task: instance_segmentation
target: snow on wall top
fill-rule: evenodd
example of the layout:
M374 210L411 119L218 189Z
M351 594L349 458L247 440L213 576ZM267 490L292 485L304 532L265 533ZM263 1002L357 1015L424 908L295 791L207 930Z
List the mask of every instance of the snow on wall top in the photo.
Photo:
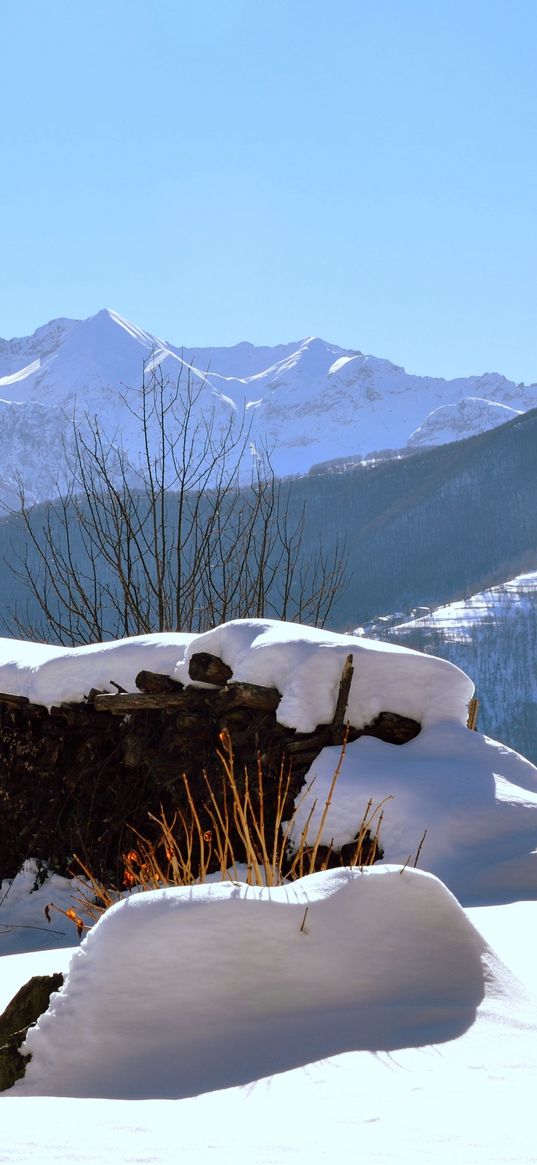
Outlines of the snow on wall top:
M171 675L177 663L183 657L188 642L196 636L179 633L157 633L72 648L8 639L0 639L0 692L25 696L32 702L49 708L61 702L82 700L92 687L113 692L112 680L129 691L135 690L135 676L143 669Z
M283 695L276 715L280 723L304 732L312 731L317 724L329 722L334 713L343 666L348 653L353 655L354 671L347 712L348 719L357 729L369 723L383 710L414 718L424 724L452 718L466 724L468 702L473 693L473 682L460 670L442 660L388 644L291 623L257 619L233 621L199 636L187 646L184 658L175 669L174 678L187 682L189 659L194 652L207 651L222 658L232 668L234 680L276 687Z
M383 710L414 718L424 725L451 719L465 725L468 702L473 693L473 684L465 674L450 663L397 646L274 620L253 619L232 621L203 634L162 633L73 648L52 646L8 639L0 639L0 692L27 696L32 702L50 707L63 701L80 701L92 687L114 691L112 681L131 691L135 689L135 677L141 669L160 672L189 685L188 665L192 654L205 650L223 659L232 668L234 680L276 687L283 695L276 715L280 723L307 732L332 719L345 657L353 654L354 670L347 715L357 729L371 722Z

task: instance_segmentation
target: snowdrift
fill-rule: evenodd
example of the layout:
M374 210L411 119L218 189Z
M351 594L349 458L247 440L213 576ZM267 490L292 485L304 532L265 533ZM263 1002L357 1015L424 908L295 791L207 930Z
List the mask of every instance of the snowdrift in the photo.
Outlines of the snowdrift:
M397 867L335 870L307 877L289 886L270 889L230 883L164 890L131 897L110 909L94 927L72 960L67 982L28 1037L22 1050L32 1056L25 1076L9 1094L130 1098L187 1096L254 1080L344 1051L391 1049L453 1039L471 1025L484 994L483 942L452 895L433 876Z

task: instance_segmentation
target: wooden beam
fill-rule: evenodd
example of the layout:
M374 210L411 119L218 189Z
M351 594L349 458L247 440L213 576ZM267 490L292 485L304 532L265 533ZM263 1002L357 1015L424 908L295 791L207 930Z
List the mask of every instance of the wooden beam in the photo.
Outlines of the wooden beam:
M349 654L345 661L340 682L336 706L331 726L331 738L333 744L343 744L345 737L345 716L347 709L349 695L354 671L353 664L353 655Z
M27 697L5 693L0 693L0 703L13 707L21 708L29 705L29 700Z
M477 697L472 697L469 702L468 707L468 713L467 726L470 730L477 731L478 716L479 708L479 701Z
M141 692L153 694L169 692L178 692L183 690L184 685L177 681L166 675L145 670L139 672L135 679L136 686Z
M175 708L181 708L184 704L184 692L173 692L150 693L100 694L95 696L93 705L96 711L105 711L117 715L123 715L129 712L147 710L165 710Z
M276 711L282 697L278 690L244 682L235 682L229 684L218 693L217 700L217 705L220 711L226 712L234 708L245 708L266 711Z

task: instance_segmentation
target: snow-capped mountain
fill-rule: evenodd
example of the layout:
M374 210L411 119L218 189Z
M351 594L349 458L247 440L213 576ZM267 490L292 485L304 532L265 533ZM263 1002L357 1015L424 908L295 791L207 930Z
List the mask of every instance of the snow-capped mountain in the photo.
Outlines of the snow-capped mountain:
M496 427L513 419L523 411L498 402L476 397L467 397L453 404L443 405L431 412L417 429L410 435L407 444L414 448L442 444L465 438Z
M145 374L158 367L170 381L190 375L200 390L199 407L207 411L216 407L223 416L246 414L252 426L252 441L271 448L273 465L278 474L302 474L321 461L374 451L443 443L487 429L537 404L537 385L518 385L495 373L452 380L411 375L389 361L342 348L315 337L274 347L257 347L246 342L227 348L180 348L136 326L109 309L82 321L57 319L38 329L31 337L0 342L0 453L3 476L12 486L17 473L23 473L29 494L42 498L55 493L64 442L68 437L74 412L98 417L101 427L112 437L119 432L128 452L136 456L135 428L129 406Z

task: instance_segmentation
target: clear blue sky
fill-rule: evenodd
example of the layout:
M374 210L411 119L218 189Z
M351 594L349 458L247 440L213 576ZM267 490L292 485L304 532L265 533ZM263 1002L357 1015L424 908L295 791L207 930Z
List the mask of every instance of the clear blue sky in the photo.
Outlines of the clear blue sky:
M0 336L24 335L54 316L86 317L106 305L177 344L278 343L312 334L391 359L413 371L448 376L498 370L517 380L537 381L537 4L532 0L21 0L0 3L1 71L0 140Z

